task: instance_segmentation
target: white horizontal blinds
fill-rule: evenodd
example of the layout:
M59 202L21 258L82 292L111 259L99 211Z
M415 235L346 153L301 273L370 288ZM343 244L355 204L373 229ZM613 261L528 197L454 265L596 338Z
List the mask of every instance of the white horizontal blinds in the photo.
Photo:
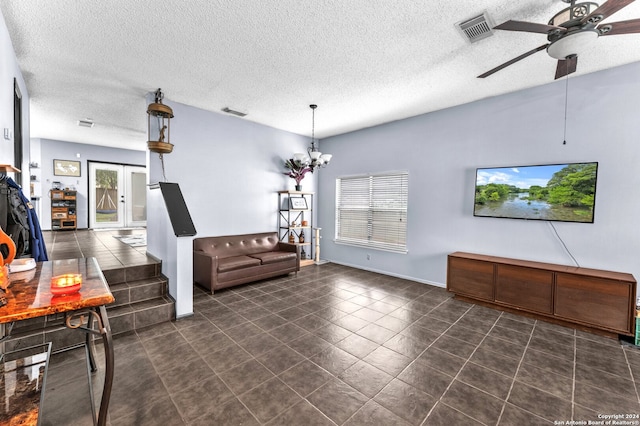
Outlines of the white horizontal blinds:
M337 179L336 228L337 232L336 240L343 243L368 246L386 250L406 252L407 207L408 201L408 172Z
M336 214L337 222L337 239L342 241L355 243L368 241L370 232L370 177L362 177L337 179L337 210Z
M372 177L372 231L371 240L377 243L385 245L384 248L393 249L406 249L406 234L407 212L408 186L408 176L405 172L404 174L394 175L376 176Z

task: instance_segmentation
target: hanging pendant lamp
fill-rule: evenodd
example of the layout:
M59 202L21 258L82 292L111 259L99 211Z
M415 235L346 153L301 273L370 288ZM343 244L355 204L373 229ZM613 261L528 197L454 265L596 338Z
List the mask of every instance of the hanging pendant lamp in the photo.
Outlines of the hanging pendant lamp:
M325 167L330 161L333 155L329 154L324 154L318 150L316 146L315 133L315 110L318 105L312 104L309 106L312 110L312 130L311 147L308 148L307 153L295 153L293 157L294 160L311 168L312 171L320 167Z

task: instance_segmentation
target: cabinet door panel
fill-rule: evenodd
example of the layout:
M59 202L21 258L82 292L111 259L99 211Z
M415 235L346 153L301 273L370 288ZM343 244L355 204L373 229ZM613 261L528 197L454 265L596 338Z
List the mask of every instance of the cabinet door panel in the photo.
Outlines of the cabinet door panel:
M519 308L547 314L552 314L553 310L553 273L549 271L524 267L505 265L499 264L497 267L496 290L496 301Z
M448 262L447 289L457 294L463 295L484 300L493 301L494 265L489 262L480 261L453 257L449 257Z
M581 322L587 324L592 324L626 333L633 333L633 313L630 307L632 294L630 283L605 279L562 273L558 273L556 279L555 312L556 316Z

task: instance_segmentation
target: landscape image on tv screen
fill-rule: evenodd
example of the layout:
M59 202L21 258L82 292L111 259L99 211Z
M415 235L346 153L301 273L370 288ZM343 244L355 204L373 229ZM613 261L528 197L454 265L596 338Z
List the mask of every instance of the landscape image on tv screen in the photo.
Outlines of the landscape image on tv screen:
M477 168L476 175L474 216L572 222L593 223L598 162L495 168Z

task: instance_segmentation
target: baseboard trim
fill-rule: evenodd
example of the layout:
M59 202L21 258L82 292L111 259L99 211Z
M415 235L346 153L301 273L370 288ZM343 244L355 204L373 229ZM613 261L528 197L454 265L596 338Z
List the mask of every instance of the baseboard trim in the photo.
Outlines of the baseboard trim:
M394 273L373 268L366 268L361 266L333 260L328 260L328 262L363 270L367 271L381 274L397 278L404 279L438 287L446 288L446 284L436 282L422 279L415 277L408 276Z

